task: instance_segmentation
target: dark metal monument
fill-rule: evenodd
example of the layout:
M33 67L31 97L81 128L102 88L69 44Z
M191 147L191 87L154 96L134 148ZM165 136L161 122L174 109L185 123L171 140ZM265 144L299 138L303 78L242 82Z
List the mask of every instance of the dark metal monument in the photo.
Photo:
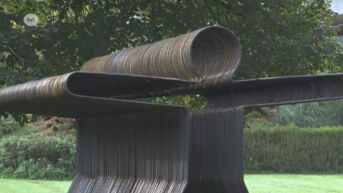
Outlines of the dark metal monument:
M92 59L84 64L80 71L29 82L6 88L0 90L0 111L31 113L76 118L78 123L77 134L77 160L76 175L69 191L71 193L224 193L248 193L243 177L243 143L242 138L244 123L243 109L248 106L263 106L336 99L343 98L343 74L338 74L311 76L301 76L235 81L231 78L240 61L240 46L234 34L225 28L217 27L207 27L184 35L154 43L124 50L117 53ZM208 106L202 110L193 111L181 106L164 105L144 102L143 98L195 93L205 95Z

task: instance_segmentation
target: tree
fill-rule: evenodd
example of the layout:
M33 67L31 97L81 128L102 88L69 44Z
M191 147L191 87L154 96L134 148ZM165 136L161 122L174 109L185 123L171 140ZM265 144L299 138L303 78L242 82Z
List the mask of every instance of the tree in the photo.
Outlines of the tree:
M323 0L242 0L238 1L226 0L110 0L2 0L0 6L0 84L7 85L78 69L85 61L93 57L107 54L124 48L151 42L177 35L208 25L220 25L229 28L235 32L239 38L242 45L243 53L241 65L234 79L252 78L285 75L342 71L342 46L336 42L336 28L330 25L333 15L329 9L329 5ZM23 24L23 16L28 13L33 13L39 16L40 22L37 27L28 27Z

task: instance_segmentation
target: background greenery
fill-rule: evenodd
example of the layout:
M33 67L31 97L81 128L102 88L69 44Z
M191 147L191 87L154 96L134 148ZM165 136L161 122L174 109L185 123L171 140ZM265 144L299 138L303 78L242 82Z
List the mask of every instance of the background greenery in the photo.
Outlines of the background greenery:
M4 135L0 139L0 176L4 177L17 178L40 179L53 179L57 180L66 179L71 179L74 175L74 170L76 154L76 143L75 130L72 124L60 123L49 125L36 126L34 125L27 125L23 128L17 124L14 128L12 123L4 124L7 122L3 121L4 128L11 128L12 132Z
M341 142L343 138L343 127L300 128L295 126L273 126L259 125L255 124L252 128L245 128L244 135L244 139L245 171L249 173L323 173L343 173L343 143Z
M327 121L327 125L318 121L306 121L307 114L303 114L304 119L295 116L294 120L303 120L300 127L294 124L293 119L289 118L287 122L279 112L288 109L293 109L294 114L299 114L305 110L296 105L274 108L262 109L268 114L264 115L256 111L252 111L246 115L246 126L244 130L244 167L246 173L331 173L343 173L343 167L343 126L336 126ZM57 179L71 179L74 174L76 146L75 127L72 120L60 119L56 118L35 122L21 126L9 118L1 120L0 128L4 129L8 132L0 136L0 177L13 178L46 179L54 180ZM322 108L322 105L329 106L340 104L338 100L332 102L305 104L314 111L307 112L310 113L322 111L320 118L324 120L330 120L332 114L341 113L340 110L334 111L335 108ZM338 123L342 119L332 119L332 123ZM316 128L312 125L325 125ZM285 125L279 125L280 121Z
M316 73L341 72L342 68L343 48L336 40L337 28L330 25L335 15L330 11L328 1L320 0L242 0L238 1L226 0L143 0L138 1L130 0L22 0L1 0L0 6L0 86L7 86L17 83L76 70L88 59L120 50L124 48L152 42L184 33L209 25L218 25L230 28L236 33L242 45L242 60L239 68L235 75L235 79ZM198 108L204 105L202 97L196 96L180 96L173 98L160 98L156 101L167 103L180 104ZM28 13L33 13L39 16L38 27L29 27L23 24L23 17ZM21 122L30 121L27 117L20 115L12 115Z
M318 73L342 72L343 47L336 40L337 27L330 26L334 16L325 0L242 0L238 1L228 0L101 0L1 0L0 5L0 87L7 86L26 81L76 70L87 60L93 57L107 54L124 48L156 41L184 33L209 25L219 25L230 28L236 33L242 45L243 54L241 64L235 75L235 79L241 79L287 75ZM245 133L245 169L250 172L323 172L328 173L342 172L342 145L339 139L342 135L342 101L331 103L315 103L249 111ZM8 115L3 113L4 117L0 121L0 176L5 177L40 179L71 179L75 160L75 131L72 123L55 123L50 125L38 126L31 123L37 120L36 116ZM189 107L200 108L204 106L202 95L193 96L161 97L155 101L170 104L183 104ZM28 13L33 13L39 16L40 21L37 27L28 27L23 24L23 17ZM21 123L30 122L22 127L12 119ZM324 179L318 179L314 184L319 184ZM267 114L269 118L260 115Z
M219 25L227 27L234 31L240 39L243 51L242 63L236 78L244 78L340 71L342 67L340 63L342 49L336 41L336 28L330 25L333 19L333 14L324 0L262 0L251 1L211 0L142 0L138 1L126 0L104 0L96 1L76 0L72 1L66 0L2 0L0 4L0 25L2 77L2 84L12 84L16 82L78 69L87 59L109 53L123 48L151 42L177 35L209 25ZM37 27L28 27L23 24L23 16L28 13L33 13L39 16L40 21Z
M335 126L343 126L343 103L342 99L337 101L318 102L312 103L305 103L301 104L293 105L282 106L278 108L277 117L277 123L281 125L288 125L292 124L301 127L312 127Z

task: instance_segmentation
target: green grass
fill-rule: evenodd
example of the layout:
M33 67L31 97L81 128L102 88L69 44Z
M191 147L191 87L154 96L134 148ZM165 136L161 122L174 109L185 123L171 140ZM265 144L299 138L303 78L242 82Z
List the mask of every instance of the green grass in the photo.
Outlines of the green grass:
M11 179L0 179L0 193L66 193L71 183L70 181L47 181L33 180Z
M343 175L295 175L273 174L250 174L245 176L245 180L249 190L250 190L250 193L343 193ZM29 180L7 179L0 179L0 193L62 193L67 191L71 183L70 181L45 181Z
M250 193L343 193L343 175L297 175L263 174L251 175L245 175L245 181Z

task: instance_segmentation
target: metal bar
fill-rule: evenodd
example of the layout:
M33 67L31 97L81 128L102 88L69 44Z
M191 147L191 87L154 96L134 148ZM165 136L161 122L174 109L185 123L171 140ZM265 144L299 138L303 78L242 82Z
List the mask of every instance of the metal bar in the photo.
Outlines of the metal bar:
M101 73L74 72L63 75L30 82L6 88L0 90L0 110L4 111L42 114L72 117L119 112L136 111L145 110L149 108L156 109L165 108L167 105L160 105L134 100L138 98L182 94L193 94L200 93L207 96L209 106L231 107L238 106L264 106L337 99L343 98L343 74L339 74L285 77L264 79L234 81L229 85L217 87L202 87L195 83L190 81L168 78L110 74Z
M289 104L298 103L318 101L339 99L343 99L343 74L332 74L328 75L322 75L300 76L273 78L254 80L250 80L236 81L230 86L206 90L202 92L207 96L208 100L209 106L214 107L227 106L225 107L243 106L247 107L256 106L265 106Z
M122 75L98 73L75 72L71 73L30 82L9 87L0 90L0 111L31 113L51 115L66 117L76 117L94 115L98 115L119 112L129 112L161 110L167 108L183 108L175 106L149 103L148 102L120 99L108 98L109 95L114 95L123 93L130 94L138 94L144 92L153 92L160 89L171 90L181 87L188 87L192 82L168 78Z

